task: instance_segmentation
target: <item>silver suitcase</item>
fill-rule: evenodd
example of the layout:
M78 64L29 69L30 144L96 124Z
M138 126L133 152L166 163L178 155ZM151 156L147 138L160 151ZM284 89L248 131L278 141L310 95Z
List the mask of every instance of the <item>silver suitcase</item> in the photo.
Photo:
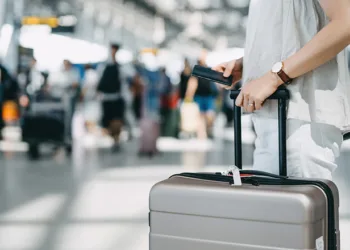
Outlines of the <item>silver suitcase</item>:
M286 178L286 102L289 96L288 91L284 89L280 89L270 98L279 100L280 154L280 175L273 175L268 173L253 171L240 171L243 185L236 187L232 176L220 173L184 173L173 176L155 185L150 192L150 211L149 215L150 231L150 250L317 250L340 250L339 213L339 200L338 189L332 181ZM241 141L240 108L235 107L235 144L236 166L241 168ZM236 98L237 92L233 91L232 98Z

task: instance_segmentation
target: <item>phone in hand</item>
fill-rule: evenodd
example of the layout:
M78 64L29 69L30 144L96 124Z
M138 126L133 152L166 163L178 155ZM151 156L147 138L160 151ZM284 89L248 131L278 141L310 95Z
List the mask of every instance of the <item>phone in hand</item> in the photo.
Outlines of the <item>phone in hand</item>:
M210 68L201 66L199 65L195 65L194 69L193 67L192 76L193 76L205 79L222 84L226 86L231 86L233 82L233 76L225 77L224 78L223 73L215 71Z

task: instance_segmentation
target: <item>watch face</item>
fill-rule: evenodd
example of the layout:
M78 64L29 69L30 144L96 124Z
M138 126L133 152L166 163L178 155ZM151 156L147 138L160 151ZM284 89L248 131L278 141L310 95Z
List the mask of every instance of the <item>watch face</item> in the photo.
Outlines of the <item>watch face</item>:
M283 63L281 62L276 63L272 68L272 72L274 73L277 73L281 71L283 67Z

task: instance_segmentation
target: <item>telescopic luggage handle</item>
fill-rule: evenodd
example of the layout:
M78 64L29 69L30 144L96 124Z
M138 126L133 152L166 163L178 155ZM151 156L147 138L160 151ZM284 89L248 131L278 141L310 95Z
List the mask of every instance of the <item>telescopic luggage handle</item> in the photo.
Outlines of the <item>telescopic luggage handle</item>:
M287 130L286 126L287 112L287 102L290 97L289 91L282 85L275 93L271 95L268 99L278 100L278 116L279 138L279 174L282 176L287 176L287 163L286 142ZM238 168L242 169L242 136L241 113L241 107L234 105L234 124L235 146L235 164ZM231 99L236 100L239 94L240 94L240 90L232 90L230 95Z

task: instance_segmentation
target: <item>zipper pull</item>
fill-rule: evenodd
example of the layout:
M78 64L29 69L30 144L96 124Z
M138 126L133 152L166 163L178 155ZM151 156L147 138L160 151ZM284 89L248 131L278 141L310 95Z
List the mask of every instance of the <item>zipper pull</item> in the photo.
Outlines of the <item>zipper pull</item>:
M240 170L235 166L231 167L227 170L222 172L221 171L221 175L228 176L232 176L234 171L237 169Z

